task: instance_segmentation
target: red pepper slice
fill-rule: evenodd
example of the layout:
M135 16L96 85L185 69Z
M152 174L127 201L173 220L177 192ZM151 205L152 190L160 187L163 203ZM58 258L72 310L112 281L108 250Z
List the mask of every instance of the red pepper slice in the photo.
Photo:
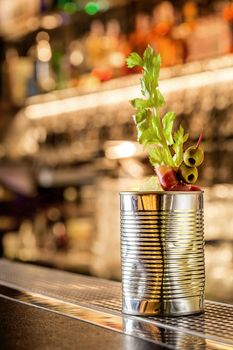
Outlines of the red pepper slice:
M155 171L162 187L165 191L199 191L202 189L199 187L194 185L190 185L185 183L178 179L177 174L177 173L173 168L166 166L162 166L155 168Z

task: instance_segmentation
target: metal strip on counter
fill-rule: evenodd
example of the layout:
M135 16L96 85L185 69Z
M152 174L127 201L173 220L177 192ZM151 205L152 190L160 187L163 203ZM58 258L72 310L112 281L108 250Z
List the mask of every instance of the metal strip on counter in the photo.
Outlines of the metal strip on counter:
M41 308L109 329L149 341L169 348L186 350L195 349L199 350L210 349L226 350L233 349L233 306L212 302L206 302L206 314L181 317L153 317L145 318L126 315L121 314L120 309L121 298L120 289L120 283L103 280L34 266L0 260L0 295L4 298Z

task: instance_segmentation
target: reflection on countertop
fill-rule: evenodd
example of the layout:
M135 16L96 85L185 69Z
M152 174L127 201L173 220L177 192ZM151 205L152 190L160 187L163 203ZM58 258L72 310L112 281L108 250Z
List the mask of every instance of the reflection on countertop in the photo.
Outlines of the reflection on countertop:
M130 342L124 349L138 348L139 339L150 342L156 348L160 345L170 349L187 350L194 349L198 350L223 349L232 349L233 344L232 329L233 306L209 301L205 301L205 313L188 316L174 317L151 316L147 317L141 317L123 314L121 312L121 283L96 278L78 275L22 264L9 262L5 260L0 260L0 291L2 298L11 298L16 306L18 302L34 306L35 312L38 307L46 309L48 313L53 312L68 316L66 319L73 318L77 321L87 322L99 327L99 333L104 329L112 330L124 335L131 335L134 342ZM66 327L66 320L62 323Z

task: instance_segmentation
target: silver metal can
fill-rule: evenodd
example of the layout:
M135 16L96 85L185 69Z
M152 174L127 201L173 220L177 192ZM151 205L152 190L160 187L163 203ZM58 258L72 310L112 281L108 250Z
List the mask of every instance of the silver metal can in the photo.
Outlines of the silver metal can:
M205 277L204 246L203 203L203 192L170 192L120 192L121 225L121 255L122 277L122 309L124 313L138 315L186 315L203 312Z

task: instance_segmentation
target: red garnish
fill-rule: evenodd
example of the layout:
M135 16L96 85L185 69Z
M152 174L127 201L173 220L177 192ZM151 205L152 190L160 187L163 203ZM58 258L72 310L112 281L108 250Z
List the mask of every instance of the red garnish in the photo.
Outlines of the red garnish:
M179 183L170 189L170 191L188 191L186 192L191 191L201 191L201 188L197 186L193 185L190 185L185 183L181 181Z
M162 187L165 191L200 191L201 189L200 187L192 185L187 184L183 182L178 178L177 173L173 168L166 166L161 166L154 169L159 179L159 181Z
M203 131L202 131L197 142L196 147L196 148L200 148L199 147L202 141L203 137Z
M161 185L164 190L169 190L173 187L177 185L179 183L176 173L173 168L166 166L162 166L155 168L156 173L159 179L159 181Z

